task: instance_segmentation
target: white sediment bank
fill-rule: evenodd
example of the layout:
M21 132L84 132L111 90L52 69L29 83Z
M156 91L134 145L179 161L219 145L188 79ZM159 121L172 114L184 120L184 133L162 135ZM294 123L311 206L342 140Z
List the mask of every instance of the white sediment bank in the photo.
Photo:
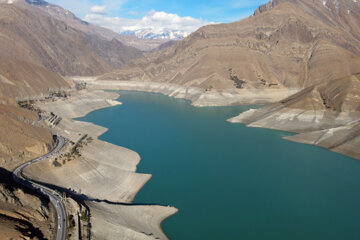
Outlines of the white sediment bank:
M160 82L129 81L109 80L96 80L96 78L79 78L73 77L74 82L86 82L89 89L120 90L133 90L138 91L159 93L176 98L183 98L191 101L193 105L201 107L206 106L218 106L241 105L256 105L271 103L279 101L297 92L300 89L291 89L293 90L284 89L231 89L220 91L213 90L209 91L200 88Z
M358 129L352 124L359 125L360 112L335 112L328 110L311 110L288 108L276 103L296 93L302 89L234 89L219 91L214 90L208 91L199 88L159 82L130 81L108 80L97 80L97 78L73 78L74 81L86 82L89 88L94 89L125 90L134 90L138 91L162 93L171 97L189 99L194 106L217 106L240 105L259 105L273 103L275 104L262 109L250 110L228 120L234 123L243 123L251 127L260 127L301 133L303 134L286 139L303 143L308 143L324 147L334 151L348 155L355 158L360 159L360 132L350 133L348 129ZM321 138L325 141L317 141L316 137L318 134L331 132L336 128L340 128L342 133L338 132L337 136L330 136L327 134ZM336 147L327 142L337 142ZM347 136L338 137L347 133ZM353 136L357 134L357 138Z
M179 211L174 207L129 205L138 192L151 177L151 175L136 173L136 169L141 157L134 151L96 139L108 129L89 123L76 121L72 119L84 116L90 112L99 109L119 105L117 93L98 90L84 90L71 92L70 98L51 102L39 103L40 108L64 118L53 130L57 133L76 143L85 134L93 139L80 149L81 156L64 164L60 167L54 166L52 161L35 164L26 169L24 174L35 180L52 184L66 189L70 189L76 193L86 195L89 199L87 203L91 210L92 232L94 239L167 239L160 226L164 219ZM90 201L92 199L101 201Z
M300 134L284 138L296 142L315 145L326 148L332 151L344 154L360 160L360 112L337 112L329 110L312 110L298 109L285 107L280 104L274 104L261 109L251 109L233 118L229 119L230 122L237 123L243 123L250 127L256 127L283 130Z

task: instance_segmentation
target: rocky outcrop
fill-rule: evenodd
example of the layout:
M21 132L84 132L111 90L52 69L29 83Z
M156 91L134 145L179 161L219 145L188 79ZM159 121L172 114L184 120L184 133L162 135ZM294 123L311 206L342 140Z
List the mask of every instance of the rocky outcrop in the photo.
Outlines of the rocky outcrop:
M23 190L12 181L11 173L3 168L0 168L0 239L50 239L53 237L54 221L54 211L48 204L47 200L30 194Z

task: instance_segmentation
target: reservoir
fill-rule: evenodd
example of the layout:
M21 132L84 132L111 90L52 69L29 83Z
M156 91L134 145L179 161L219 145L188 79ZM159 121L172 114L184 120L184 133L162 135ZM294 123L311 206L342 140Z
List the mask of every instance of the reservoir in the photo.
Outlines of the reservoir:
M179 209L178 213L164 221L162 225L164 231L171 240L218 240L223 239L270 240L351 240L360 239L360 161L314 146L290 142L281 138L292 133L256 128L248 128L241 124L233 124L225 121L250 108L248 106L212 107L199 108L191 106L189 101L171 98L159 94L124 91L120 91L122 105L93 112L80 120L94 123L110 129L99 139L131 149L139 153L142 159L138 167L138 172L154 175L136 197L134 204L148 204L171 205Z

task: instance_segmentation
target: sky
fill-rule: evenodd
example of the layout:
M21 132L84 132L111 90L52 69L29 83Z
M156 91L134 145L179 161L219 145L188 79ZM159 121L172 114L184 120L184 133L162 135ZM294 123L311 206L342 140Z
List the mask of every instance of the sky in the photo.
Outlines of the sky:
M165 29L167 28L177 30L189 34L204 25L215 23L226 23L236 21L242 19L251 15L257 7L269 1L270 0L173 0L48 0L48 2L58 5L73 12L80 18L91 23L106 27L120 33L129 30L134 30L142 28L151 28L157 30Z

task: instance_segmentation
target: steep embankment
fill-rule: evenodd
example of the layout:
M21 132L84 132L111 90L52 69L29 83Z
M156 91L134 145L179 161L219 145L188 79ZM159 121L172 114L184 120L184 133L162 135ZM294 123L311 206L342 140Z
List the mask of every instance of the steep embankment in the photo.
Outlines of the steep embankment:
M102 39L100 36L87 34L71 27L65 23L54 18L40 14L36 12L21 8L13 4L1 4L0 11L0 44L1 58L9 60L20 60L38 64L63 75L94 75L103 73L121 65L128 61L141 55L140 51L134 48L123 45L120 41L114 39L110 41Z
M164 82L210 89L222 89L235 88L234 81L239 87L261 89L286 88L294 88L305 87L328 80L334 80L357 73L360 68L360 33L358 24L360 16L360 3L352 0L326 1L318 1L276 0L259 9L253 16L238 22L206 26L195 32L185 39L165 50L133 61L119 70L103 75L101 79L135 80Z

